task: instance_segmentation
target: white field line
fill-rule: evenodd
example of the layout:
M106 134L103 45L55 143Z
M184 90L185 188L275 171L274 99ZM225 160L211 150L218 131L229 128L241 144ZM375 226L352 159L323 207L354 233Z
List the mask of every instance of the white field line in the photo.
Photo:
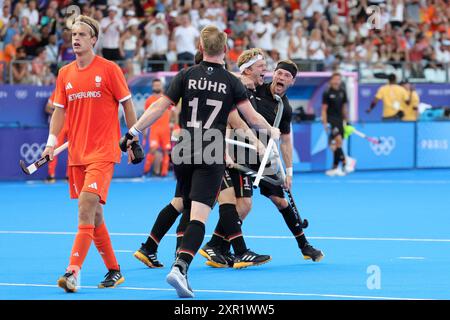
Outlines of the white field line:
M428 242L445 243L449 243L450 239L440 239L418 238L394 238L372 237L349 237L327 236L309 236L308 239L321 240L333 240L356 241L392 241L415 242ZM16 234L39 235L75 235L77 232L41 231L32 231L10 230L0 230L0 234ZM246 238L261 239L292 239L292 236L279 236L257 235L245 235ZM111 236L148 236L148 233L110 233ZM166 236L171 237L176 237L176 234L166 234ZM205 235L205 237L209 237L212 235Z
M388 300L429 300L431 299L413 298L392 297L378 296L352 295L340 294L331 294L309 293L287 292L276 292L254 291L223 290L197 289L194 292L212 293L223 294L250 295L273 296L282 296L305 297L339 298L346 299L365 299ZM41 284L11 283L0 283L0 287L27 287L50 288L57 288L57 285ZM149 291L175 291L174 289L164 288L127 287L119 287L121 286L115 288L115 290ZM81 286L80 289L96 289L96 286Z

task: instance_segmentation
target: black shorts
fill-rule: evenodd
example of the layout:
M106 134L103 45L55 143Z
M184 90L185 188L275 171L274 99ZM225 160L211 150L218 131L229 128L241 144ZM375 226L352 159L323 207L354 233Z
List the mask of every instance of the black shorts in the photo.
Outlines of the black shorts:
M284 191L282 187L280 186L275 186L263 180L261 180L259 184L260 194L269 198L271 196L278 196L276 197L284 198ZM280 179L275 175L270 175L272 176L267 176L273 179Z
M242 174L236 169L226 169L224 176L222 181L221 190L222 191L228 188L233 187L234 189L236 198L248 198L252 197L253 193L252 185L252 181L250 177Z
M203 164L182 164L180 165L175 165L174 170L177 180L177 184L184 201L185 200L197 201L204 204L212 208L217 200L225 170L225 164L215 164L211 165Z
M174 197L177 198L179 198L183 196L181 190L180 184L177 179L175 194Z
M339 134L343 139L344 135L344 131L343 120L329 120L328 122L330 125L330 134L329 138L330 142L336 138Z

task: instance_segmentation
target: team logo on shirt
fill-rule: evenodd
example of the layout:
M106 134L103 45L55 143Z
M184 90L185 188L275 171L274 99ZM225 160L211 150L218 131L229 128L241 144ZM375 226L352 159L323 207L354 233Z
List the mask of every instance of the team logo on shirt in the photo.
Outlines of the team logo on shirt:
M95 83L96 87L100 87L101 85L102 78L100 76L96 76L95 79Z

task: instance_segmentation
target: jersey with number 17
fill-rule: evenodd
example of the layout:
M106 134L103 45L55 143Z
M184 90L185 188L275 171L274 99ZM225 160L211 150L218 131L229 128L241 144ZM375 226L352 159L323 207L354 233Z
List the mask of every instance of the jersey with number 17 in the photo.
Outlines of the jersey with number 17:
M120 137L120 130L118 114L119 103L129 99L131 95L124 76L118 65L99 56L95 56L94 60L85 68L80 69L75 61L61 68L57 78L54 101L55 107L66 108L66 119L69 130L68 134L69 148L69 165L84 165L96 162L120 162L121 154L118 144Z
M220 64L203 61L199 64L191 67L179 72L172 81L165 95L175 104L182 98L182 102L179 123L181 128L187 130L192 134L196 131L204 131L210 129L216 129L221 131L224 138L229 113L238 105L248 100L246 90L240 81Z

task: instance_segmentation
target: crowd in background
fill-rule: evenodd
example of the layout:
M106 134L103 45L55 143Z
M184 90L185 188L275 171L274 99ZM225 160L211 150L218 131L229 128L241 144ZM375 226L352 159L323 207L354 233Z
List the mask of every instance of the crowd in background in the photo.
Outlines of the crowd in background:
M237 70L236 61L242 51L251 47L260 47L266 52L269 68L273 67L278 59L289 58L297 62L301 70L356 70L357 66L373 70L379 68L410 68L410 77L422 77L425 69L444 69L450 61L450 0L363 0L359 1L345 0L263 0L241 1L213 0L206 1L148 0L97 0L92 1L38 0L0 0L0 62L1 72L7 73L14 83L50 84L54 82L58 67L74 59L70 32L66 27L69 5L78 5L82 14L92 16L101 23L101 35L95 49L99 55L119 62L127 76L138 74L145 71L177 70L193 60L200 31L205 25L214 24L229 35L229 49L226 56L227 67L231 70ZM15 63L9 68L11 62L25 60L29 63Z

